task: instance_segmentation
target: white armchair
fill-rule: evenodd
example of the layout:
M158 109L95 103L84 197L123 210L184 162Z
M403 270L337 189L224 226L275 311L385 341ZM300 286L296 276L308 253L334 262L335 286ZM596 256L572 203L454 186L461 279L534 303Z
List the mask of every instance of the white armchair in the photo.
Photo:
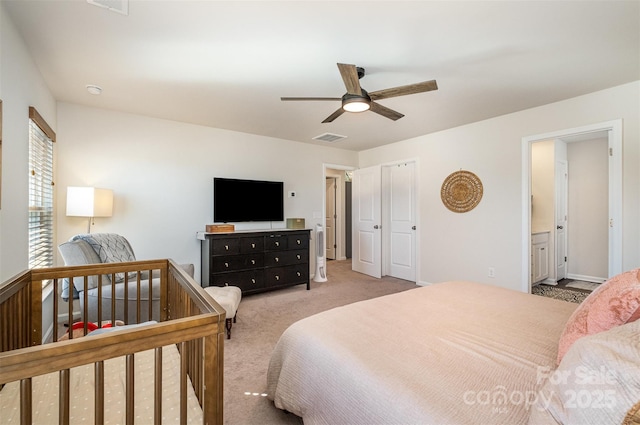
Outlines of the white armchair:
M67 266L116 262L136 261L134 253L128 241L121 235L109 233L98 233L76 235L67 242L59 245L58 249L64 261ZM123 320L128 324L137 323L137 285L132 280L127 287L127 318L124 317L125 293L124 274L115 276L116 283L112 292L111 276L107 275L103 276L102 299L102 307L103 315L110 315L111 309L111 301L115 296L116 318L103 317L102 320ZM149 319L149 308L152 308L152 319L160 321L160 283L158 278L143 275L144 279L141 283L141 301L139 316L143 322ZM90 322L96 322L98 309L98 276L91 276L88 281L87 298L87 306L88 318L81 319ZM71 298L80 300L81 313L85 311L84 282L83 278L76 278L71 286L67 280L63 281L61 297L69 301L71 290ZM194 272L194 264L181 265L193 277ZM152 299L149 301L149 288L151 284Z

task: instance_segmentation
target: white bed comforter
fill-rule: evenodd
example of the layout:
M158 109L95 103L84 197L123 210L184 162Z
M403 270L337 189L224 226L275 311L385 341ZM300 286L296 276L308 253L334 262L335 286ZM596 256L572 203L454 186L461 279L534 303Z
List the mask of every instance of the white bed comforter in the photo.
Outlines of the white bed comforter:
M555 369L558 340L567 319L578 305L482 284L467 282L449 282L411 290L333 309L299 321L284 332L273 352L268 372L268 395L277 407L301 416L306 424L518 424L527 422L532 402L548 371Z

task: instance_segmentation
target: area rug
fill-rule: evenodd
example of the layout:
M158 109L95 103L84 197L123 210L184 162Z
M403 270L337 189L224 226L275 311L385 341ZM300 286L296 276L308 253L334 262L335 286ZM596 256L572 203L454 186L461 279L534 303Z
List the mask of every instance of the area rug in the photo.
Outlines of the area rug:
M584 292L574 291L569 289L559 288L552 286L542 284L532 287L532 294L538 295L575 303L581 303L589 294L588 292Z
M575 288L593 291L594 290L596 289L601 285L598 283L583 281L574 281L572 282L567 284L566 287Z

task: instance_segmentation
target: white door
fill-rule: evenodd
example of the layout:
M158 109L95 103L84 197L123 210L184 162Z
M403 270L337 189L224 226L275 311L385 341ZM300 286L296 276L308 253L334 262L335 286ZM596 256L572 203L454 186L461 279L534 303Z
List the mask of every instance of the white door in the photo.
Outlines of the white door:
M390 225L389 234L389 267L388 274L394 277L411 281L416 281L416 225L415 208L416 204L415 177L415 162L409 162L385 167L385 175L386 179L385 190L388 195L389 202L388 217Z
M568 197L568 165L566 161L556 161L556 167L555 174L556 184L555 188L556 192L555 213L555 224L556 228L555 233L556 273L556 281L559 281L567 276L567 230L568 219L567 215Z
M354 171L352 187L352 215L353 219L352 242L352 270L379 278L381 277L381 199L380 195L381 179L381 166L376 166Z
M326 259L336 259L336 178L328 177L326 179L326 210L325 214L326 220L325 230L326 238Z

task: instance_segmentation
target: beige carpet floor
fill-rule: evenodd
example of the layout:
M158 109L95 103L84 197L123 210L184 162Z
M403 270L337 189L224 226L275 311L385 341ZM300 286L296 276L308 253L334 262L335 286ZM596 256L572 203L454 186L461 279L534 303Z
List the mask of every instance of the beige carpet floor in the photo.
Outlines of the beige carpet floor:
M305 284L277 291L245 296L242 300L238 310L237 321L233 326L231 340L225 340L224 377L224 424L240 425L287 424L302 424L302 420L297 416L280 411L266 396L266 376L271 353L279 337L290 324L307 316L336 307L359 301L406 290L416 287L415 283L388 277L377 279L351 271L351 261L329 261L327 267L327 282L318 283L311 281L311 290L307 291Z

